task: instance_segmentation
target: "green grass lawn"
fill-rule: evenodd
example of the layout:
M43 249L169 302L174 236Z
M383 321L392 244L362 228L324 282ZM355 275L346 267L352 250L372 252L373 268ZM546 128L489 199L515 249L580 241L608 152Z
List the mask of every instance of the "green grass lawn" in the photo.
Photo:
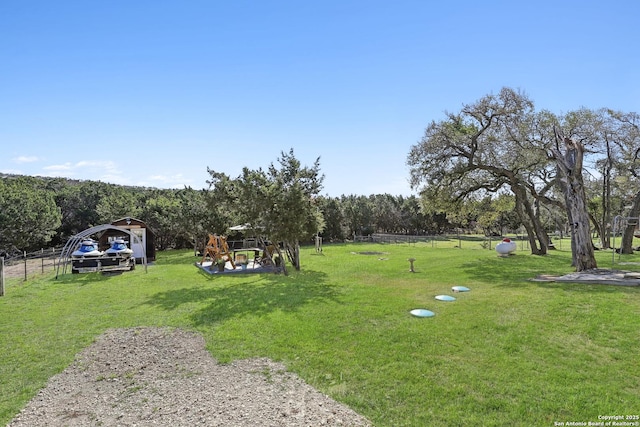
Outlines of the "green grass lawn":
M193 252L175 251L160 253L156 265L115 276L92 274L37 277L27 282L11 281L0 301L0 424L8 423L51 377L69 365L76 354L107 329L140 326L171 326L196 330L204 336L210 353L222 362L251 357L268 357L284 363L310 384L369 418L377 426L549 426L562 422L598 422L598 415L634 415L640 412L640 289L614 286L528 282L539 273L571 273L569 244L543 257L529 255L526 250L504 259L473 241L452 241L411 245L367 244L325 245L322 255L307 247L302 250L302 271L286 275L205 275L193 266ZM408 313L413 308L428 308L437 314L431 318L415 318ZM597 252L600 267L612 267L612 252ZM456 302L434 301L437 294L456 295ZM472 292L452 294L452 285L466 285ZM640 261L640 255L623 256L620 261ZM408 258L414 257L416 273L410 273ZM640 270L639 265L614 265L629 270ZM362 255L366 251L383 254Z

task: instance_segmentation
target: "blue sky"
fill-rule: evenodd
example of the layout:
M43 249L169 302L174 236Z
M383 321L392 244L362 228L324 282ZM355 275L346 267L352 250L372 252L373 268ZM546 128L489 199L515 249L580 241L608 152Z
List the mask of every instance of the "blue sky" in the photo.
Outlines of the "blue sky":
M422 0L366 1L332 0L316 1L53 1L1 0L0 5L0 172L63 177L166 188L206 188L207 167L236 177L244 166L265 168L291 147L303 164L311 165L318 156L325 177L323 194L410 194L406 156L430 122L505 86L524 90L539 108L561 113L580 108L610 108L628 112L640 110L639 1L436 1Z

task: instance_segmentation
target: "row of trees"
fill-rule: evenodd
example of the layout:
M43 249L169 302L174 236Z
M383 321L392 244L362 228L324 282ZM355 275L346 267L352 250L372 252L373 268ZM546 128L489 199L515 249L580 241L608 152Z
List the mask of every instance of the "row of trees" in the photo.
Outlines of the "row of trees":
M524 93L504 87L498 95L488 95L454 113L446 113L446 120L430 122L421 141L413 146L408 156L412 185L420 190L425 206L438 211L454 212L470 200L476 200L508 194L513 195L515 203L514 209L527 233L533 254L545 254L549 247L548 233L542 222L544 210L564 212L571 226L575 266L579 270L595 267L590 231L592 224L598 233L603 247L608 247L615 216L636 217L640 214L639 155L640 151L639 116L635 113L624 113L605 109L597 110L582 109L559 115L544 110L536 111L533 103ZM622 252L630 253L634 227L630 224L624 231Z
M225 234L229 226L248 223L257 233L282 242L293 265L299 269L299 244L318 233L326 239L337 240L378 232L412 234L438 234L453 228L462 228L497 235L521 229L527 234L533 254L545 254L550 246L549 232L570 232L573 238L574 262L578 270L595 267L591 231L595 230L603 248L608 248L616 218L640 217L640 130L640 117L635 113L581 109L561 115L535 110L533 102L523 93L505 87L496 95L488 95L454 113L446 113L445 119L429 124L422 139L412 147L408 156L411 184L421 195L408 197L388 195L326 197L320 195L323 178L318 160L311 166L302 166L291 149L266 169L245 170L235 178L211 169L208 189L196 190L189 188L177 190L119 186L98 182L16 176L5 176L0 179L0 251L25 250L63 243L71 236L87 228L127 216L139 218L155 231L159 249L192 246L193 242L205 240L207 233ZM623 252L630 254L634 227L628 223L621 242Z
M92 181L76 181L59 178L40 178L24 176L5 176L0 179L0 250L31 250L62 244L70 237L90 227L128 216L140 219L155 231L159 249L191 247L194 240L206 240L207 233L227 234L227 227L253 221L257 224L265 221L258 217L249 218L249 213L256 211L254 197L246 192L252 187L245 188L241 194L237 192L244 176L239 181L212 171L211 188L206 190L129 187ZM342 241L357 235L384 233L436 235L459 227L471 232L499 235L516 230L521 226L513 210L513 196L504 194L496 198L488 197L478 201L468 200L461 210L452 213L436 212L425 212L418 197L393 196L387 193L367 196L353 195L334 197L318 195L311 197L309 206L321 214L318 222L307 230L303 242L317 233L328 241ZM270 211L267 205L269 216L290 219L290 213ZM561 214L554 212L552 229L562 223ZM284 209L286 204L279 203L277 209ZM274 193L283 197L287 194L281 191ZM247 171L247 182L250 175L253 171Z
M127 187L92 181L77 181L60 178L46 178L9 175L0 178L0 252L10 254L17 251L26 251L63 244L70 237L93 226L106 223L129 216L142 219L157 233L156 241L160 249L184 245L190 239L184 230L189 228L193 214L206 209L206 201L203 196L203 192L190 189L171 190L137 187ZM201 224L204 230L208 224Z
M9 175L0 178L0 252L7 253L35 250L44 247L64 244L70 237L88 228L128 216L140 219L155 231L158 249L191 247L206 240L207 233L227 234L229 226L252 223L257 233L287 242L295 265L299 266L296 248L300 242L311 242L316 232L327 241L342 241L357 235L368 235L376 232L389 233L435 235L457 227L489 234L497 234L516 229L520 226L512 210L513 198L507 194L495 199L489 197L477 202L468 201L463 210L452 214L437 212L424 213L419 198L382 194L366 196L353 195L334 197L318 195L322 181L317 161L312 167L302 167L290 151L266 170L244 170L241 176L232 178L212 170L209 189L163 189L121 186L99 182ZM301 217L302 221L294 222L293 217Z
M355 235L366 235L376 232L424 234L437 234L451 227L444 213L422 214L419 198L385 195L328 197L319 195L323 178L318 160L310 167L302 166L291 151L283 155L266 169L250 170L245 168L239 177L233 178L210 169L209 189L196 190L188 188L178 190L120 186L101 182L8 175L0 178L0 250L8 254L63 244L70 237L95 225L107 223L128 216L140 219L155 231L158 249L191 247L206 240L208 233L227 234L230 226L249 223L255 233L283 243L288 257L295 268L299 268L299 243L310 241L316 233L328 240L340 241Z

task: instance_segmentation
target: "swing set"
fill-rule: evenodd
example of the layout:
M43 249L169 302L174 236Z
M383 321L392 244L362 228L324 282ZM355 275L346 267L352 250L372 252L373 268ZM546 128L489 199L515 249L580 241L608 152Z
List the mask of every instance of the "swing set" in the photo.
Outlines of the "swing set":
M218 261L218 260L229 261L233 269L236 268L232 254L230 253L226 237L213 234L209 234L209 239L204 251L203 257L201 261L201 266L206 260L208 256L211 260L215 265Z
M286 267L282 261L284 255L277 244L266 241L261 237L255 238L255 246L248 247L245 243L241 248L236 248L234 244L235 242L231 242L231 249L226 236L220 236L216 234L209 234L208 241L202 252L202 259L198 265L202 267L209 260L214 265L218 265L220 271L225 271L221 264L229 261L232 271L236 270L238 264L245 270L257 271L262 268L270 269L277 271L281 270L286 273ZM253 257L249 258L250 253L253 253Z

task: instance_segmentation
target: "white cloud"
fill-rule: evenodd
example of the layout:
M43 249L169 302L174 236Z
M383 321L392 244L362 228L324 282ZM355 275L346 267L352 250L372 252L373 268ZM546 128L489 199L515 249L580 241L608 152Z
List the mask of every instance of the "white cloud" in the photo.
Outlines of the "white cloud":
M181 174L177 174L172 176L162 175L153 175L148 178L152 181L166 183L173 181L176 179L182 179L182 175Z
M131 185L131 181L126 177L122 175L118 174L111 174L107 173L105 174L99 175L91 179L119 185Z
M58 171L69 171L73 168L71 164L72 163L64 163L66 164L54 165L46 166L43 168L45 171L49 171L53 173L57 172Z
M188 174L178 173L156 174L144 176L140 176L149 171L144 169L150 165L135 165L135 167L122 163L110 160L86 160L82 160L48 165L31 172L35 175L54 177L62 177L71 179L100 181L120 185L132 185L148 187L181 189L187 186L194 186L194 179ZM11 170L4 173L12 173Z
M112 161L108 160L100 161L88 161L84 160L76 163L74 166L75 169L82 169L86 168L91 169L96 169L110 171L114 173L121 173L116 163Z
M176 174L174 175L154 175L149 177L149 179L153 184L150 186L157 186L167 188L182 188L186 186L190 186L192 184L193 180L185 177L181 174Z
M0 173L9 174L21 175L25 173L24 172L20 170L14 169L2 169L1 168Z
M73 164L69 162L63 164L51 165L45 167L42 169L49 171L73 171L92 170L107 171L111 173L119 175L121 172L117 165L112 161L80 161Z
M108 160L101 161L83 160L74 163L68 162L61 164L50 165L43 168L46 176L62 176L75 179L96 180L122 185L130 185L131 183L128 177L123 175L122 171L115 162Z
M41 159L36 156L19 156L11 160L15 163L21 164L24 163L31 163L36 162L40 160Z

